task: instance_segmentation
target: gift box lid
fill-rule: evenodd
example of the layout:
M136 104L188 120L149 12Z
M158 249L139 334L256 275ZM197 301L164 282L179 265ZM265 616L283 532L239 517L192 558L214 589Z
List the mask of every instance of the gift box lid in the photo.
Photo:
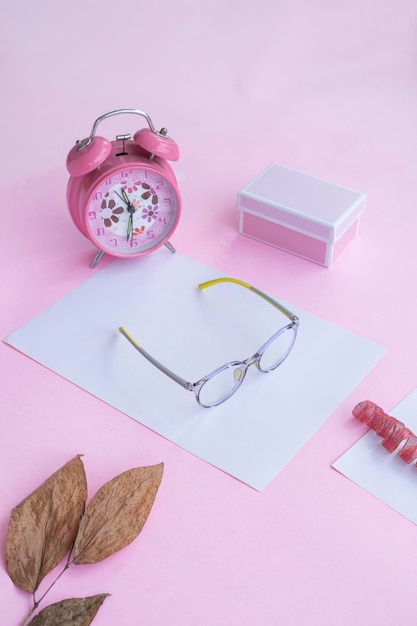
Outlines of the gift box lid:
M278 164L272 163L238 193L238 207L300 231L330 242L337 240L358 217L364 209L366 194L353 190Z

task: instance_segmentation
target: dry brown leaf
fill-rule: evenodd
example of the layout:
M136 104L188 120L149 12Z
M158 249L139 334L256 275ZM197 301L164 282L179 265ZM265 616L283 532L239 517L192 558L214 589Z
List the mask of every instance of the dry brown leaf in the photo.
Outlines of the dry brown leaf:
M104 600L110 594L100 594L95 596L83 598L72 598L55 603L46 607L37 614L28 626L89 626L93 620Z
M78 455L53 474L37 489L12 510L9 523L6 547L6 566L8 574L15 584L22 589L31 593L35 592L44 576L52 570L72 547L84 509L87 495L87 485L83 463Z
M79 564L89 564L101 561L130 543L135 539L142 529L151 510L163 473L163 462L157 465L131 469L117 476L103 486L96 494L88 506L80 524L74 547L74 563Z

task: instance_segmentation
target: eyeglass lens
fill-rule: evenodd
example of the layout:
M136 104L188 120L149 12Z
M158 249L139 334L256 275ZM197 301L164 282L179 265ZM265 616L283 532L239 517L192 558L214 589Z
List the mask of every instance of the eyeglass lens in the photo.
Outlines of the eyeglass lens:
M206 381L201 388L199 394L199 403L206 407L214 406L223 402L231 396L241 384L245 375L245 368L239 363L229 363L216 371L213 376Z
M243 381L246 373L247 365L239 362L234 362L226 365L216 371L202 386L199 393L199 401L203 406L208 407L217 405L225 401L236 391ZM279 331L265 343L259 351L260 357L258 364L261 371L268 372L276 368L283 362L290 352L295 340L296 334L296 328L290 325Z
M296 328L293 326L287 326L276 333L259 351L261 353L261 357L259 361L259 368L264 372L268 372L279 366L286 358L292 349L296 336Z

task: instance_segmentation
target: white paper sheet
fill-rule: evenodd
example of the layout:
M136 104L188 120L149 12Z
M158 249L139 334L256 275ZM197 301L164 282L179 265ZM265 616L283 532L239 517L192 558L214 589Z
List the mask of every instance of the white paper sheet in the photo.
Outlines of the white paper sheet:
M395 453L390 454L382 445L383 439L371 430L333 464L333 467L357 484L408 519L417 524L417 470L414 463L408 465ZM384 410L404 423L412 432L417 433L417 388L391 411Z
M312 435L383 355L384 349L377 345L297 308L287 305L300 319L300 328L293 351L281 367L269 374L263 374L251 367L240 390L222 406L207 409L199 407L193 395L168 378L143 358L116 330L122 325L156 358L184 378L193 382L224 363L250 357L273 332L288 321L274 308L248 290L233 284L218 285L203 291L197 289L197 283L222 275L215 270L163 248L144 258L114 261L4 340L45 366L201 458L261 491ZM273 296L280 301L279 292Z

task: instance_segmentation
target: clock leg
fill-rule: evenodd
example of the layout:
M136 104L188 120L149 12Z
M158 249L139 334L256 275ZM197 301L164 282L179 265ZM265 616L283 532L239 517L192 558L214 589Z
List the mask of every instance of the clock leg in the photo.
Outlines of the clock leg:
M176 250L172 244L168 241L163 244L173 253L177 252L176 251Z
M100 261L104 254L104 252L103 250L99 250L94 259L90 267L93 268L95 268Z

